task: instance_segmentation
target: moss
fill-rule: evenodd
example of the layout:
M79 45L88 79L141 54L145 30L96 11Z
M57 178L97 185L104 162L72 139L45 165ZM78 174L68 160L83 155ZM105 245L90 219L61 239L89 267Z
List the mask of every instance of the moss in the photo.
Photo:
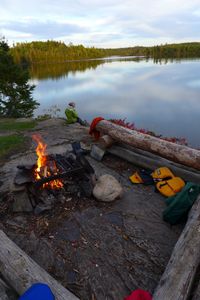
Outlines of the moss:
M12 130L17 131L21 131L31 129L35 127L37 123L35 120L31 121L20 121L17 119L4 119L0 120L0 131L8 131Z
M13 149L15 152L24 145L25 139L23 136L19 135L11 135L7 136L0 136L0 157L2 157L13 152Z

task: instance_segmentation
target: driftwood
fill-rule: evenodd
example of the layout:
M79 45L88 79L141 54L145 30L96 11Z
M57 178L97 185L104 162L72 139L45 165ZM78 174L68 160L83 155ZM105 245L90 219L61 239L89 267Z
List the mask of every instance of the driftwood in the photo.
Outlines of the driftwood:
M60 284L53 278L43 269L37 264L23 251L13 242L10 240L2 230L0 230L0 239L1 243L0 250L0 271L5 279L19 295L23 294L32 284L39 282L48 284L55 296L56 300L77 300L78 298Z
M199 283L194 294L194 295L191 300L199 300L200 298L200 283Z
M0 299L3 300L17 300L18 298L17 294L0 278Z
M128 129L105 120L102 120L97 124L96 129L102 133L107 134L112 138L118 142L123 143L157 154L168 159L196 169L200 170L200 151L181 145L170 142L145 134L137 132L138 131Z
M195 183L200 184L200 172L196 170L177 163L173 162L154 154L148 152L143 150L138 149L134 147L130 147L124 144L122 145L113 145L111 148L107 149L107 152L117 156L133 164L146 169L154 170L157 168L165 166L170 168L170 170L175 174L173 175L179 176L185 180L187 181L191 181Z
M3 300L9 300L8 296L6 292L6 286L2 280L0 278L0 299Z
M200 199L200 195L192 207L189 215L188 220L184 229L178 241L175 246L168 264L165 270L155 291L153 298L155 300L186 300L190 295L191 289L197 269L199 265L200 261Z

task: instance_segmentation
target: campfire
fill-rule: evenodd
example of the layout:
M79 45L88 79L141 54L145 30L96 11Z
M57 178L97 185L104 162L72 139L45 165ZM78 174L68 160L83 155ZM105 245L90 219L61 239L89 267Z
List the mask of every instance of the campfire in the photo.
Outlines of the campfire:
M37 161L37 165L34 171L35 180L38 181L44 178L46 178L50 177L54 175L58 175L60 171L56 164L55 160L49 160L46 151L47 146L42 140L41 136L39 135L34 135L32 136L33 140L37 143L36 153L38 158ZM43 184L42 187L45 188L55 189L59 189L63 187L63 183L61 179L55 179L53 180Z
M75 142L71 144L72 150L62 154L48 154L46 144L39 135L34 135L33 139L36 143L36 147L37 161L33 164L25 164L17 166L18 170L15 177L14 183L18 191L14 196L14 197L17 202L22 200L29 202L28 211L33 211L37 214L45 210L52 209L56 203L65 201L65 200L74 195L74 197L79 198L90 197L94 186L95 174L94 170L85 157L86 151L82 149L79 142Z

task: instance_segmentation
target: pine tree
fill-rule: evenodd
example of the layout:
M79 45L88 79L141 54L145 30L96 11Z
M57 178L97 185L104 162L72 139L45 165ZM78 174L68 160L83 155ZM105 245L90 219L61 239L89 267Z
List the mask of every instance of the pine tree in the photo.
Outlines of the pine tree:
M9 47L5 40L1 38L0 43L0 117L11 117L15 118L24 117L29 117L33 116L33 111L39 104L33 99L32 94L35 86L28 83L29 77L28 71L21 66L15 63L14 62L12 57L9 53Z

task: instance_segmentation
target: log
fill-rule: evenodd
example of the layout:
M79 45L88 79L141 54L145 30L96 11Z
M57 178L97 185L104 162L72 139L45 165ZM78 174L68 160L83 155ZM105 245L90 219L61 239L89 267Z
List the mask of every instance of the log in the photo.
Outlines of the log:
M112 138L117 141L123 143L157 154L168 159L182 164L191 167L195 169L200 170L200 151L189 147L162 140L158 138L132 130L126 128L115 124L109 121L103 120L97 124L96 129L102 133L107 134Z
M188 220L182 233L175 246L168 264L153 295L153 300L187 300L190 296L191 289L196 273L198 267L200 262L200 213L200 196L199 196L193 206L189 214Z
M0 299L3 300L17 300L19 298L15 292L0 278Z
M186 181L190 181L195 183L200 184L200 172L196 170L177 163L173 162L154 154L138 149L132 147L128 147L124 145L114 145L106 151L111 154L121 158L137 166L147 169L154 170L157 168L165 166L166 167L170 168L170 169L174 174L175 175L180 177Z
M38 282L45 283L50 287L52 291L55 296L56 300L77 300L78 298L60 284L43 269L36 263L23 251L13 242L10 240L2 230L0 230L0 271L2 275L5 279L19 295L23 294L31 285Z
M200 283L199 283L192 298L191 300L199 300L200 298Z
M98 141L101 147L101 148L105 149L109 148L113 145L115 141L108 135L104 135L100 137Z

